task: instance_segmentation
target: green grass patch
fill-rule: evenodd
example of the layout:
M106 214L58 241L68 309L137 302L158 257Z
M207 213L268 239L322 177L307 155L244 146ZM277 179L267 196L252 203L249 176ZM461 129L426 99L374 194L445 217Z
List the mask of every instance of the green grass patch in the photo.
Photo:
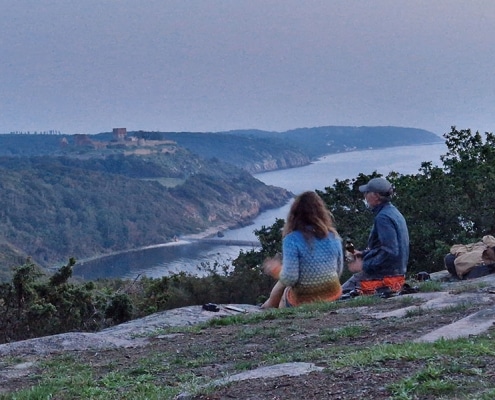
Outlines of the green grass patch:
M388 388L392 393L394 399L411 399L418 398L418 396L431 395L438 397L450 394L455 393L457 386L457 382L452 378L447 375L449 371L442 366L433 365L429 362L423 369L409 377L398 382L388 386Z
M433 280L429 280L427 281L421 282L418 287L420 292L439 292L443 290L442 282Z
M371 348L361 349L343 354L336 360L331 361L331 366L336 368L341 367L362 367L370 365L374 363L389 360L428 360L438 356L465 357L475 357L481 355L495 355L495 350L491 344L492 338L486 337L482 339L478 338L475 340L462 338L454 340L442 340L432 343L420 343L408 342L400 344L392 344L376 345Z
M475 304L471 301L463 301L446 307L445 307L438 310L439 313L449 314L450 313L460 313L465 311L472 307Z
M453 294L458 294L468 292L476 292L490 285L486 282L482 282L484 281L479 282L475 281L477 282L467 282L460 284L455 287L450 289L449 292Z
M305 304L297 307L264 310L263 312L241 315L234 315L221 318L214 318L206 322L204 326L226 326L240 324L255 324L263 321L272 320L297 319L297 320L313 318L321 314L337 311L341 309L375 305L384 300L376 296L360 296L345 301L331 302L317 302Z
M99 377L94 376L90 365L81 365L77 360L70 356L61 356L40 364L40 368L43 372L37 384L28 389L7 395L0 395L1 400L24 400L61 398L66 399L100 399L104 400L133 399L138 400L172 398L178 394L182 387L175 385L171 387L155 383L156 373L161 367L155 365L151 368L135 368L125 371L115 370L109 367L109 372ZM190 386L194 380L189 376L175 376L179 382L186 382Z
M407 310L404 316L404 318L411 318L428 314L429 309L418 306L419 307L414 307Z
M365 327L357 325L351 325L342 328L330 329L324 329L320 331L320 335L322 342L335 342L341 339L346 338L353 338L358 337L369 331L369 329Z

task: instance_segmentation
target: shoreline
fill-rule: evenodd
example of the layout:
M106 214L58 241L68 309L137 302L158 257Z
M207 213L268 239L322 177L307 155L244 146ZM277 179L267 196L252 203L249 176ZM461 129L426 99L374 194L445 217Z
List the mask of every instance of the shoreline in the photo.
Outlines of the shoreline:
M237 224L230 226L227 224L222 224L222 225L211 227L203 231L196 234L191 234L182 236L180 237L184 240L190 240L203 239L215 236L219 231L223 231L229 229L236 226Z
M103 259L107 257L151 249L163 247L185 245L191 243L192 240L200 240L215 236L220 231L226 230L236 226L235 224L231 226L224 224L209 228L204 231L194 234L186 235L182 236L176 240L135 248L117 251L86 258L80 260L76 260L76 265L83 265L88 262L91 262L98 259ZM61 263L63 264L47 268L46 270L55 271L62 267L66 263Z
M432 142L398 145L380 147L362 148L364 149L355 148L351 150L339 151L329 153L314 157L310 159L309 163L303 165L267 170L262 171L253 173L249 172L252 176L256 178L256 175L261 175L266 173L270 173L278 171L290 170L291 169L304 167L318 162L330 156L359 152L372 151L388 149L407 147L418 147L423 146L445 144L445 141L441 140L440 141Z

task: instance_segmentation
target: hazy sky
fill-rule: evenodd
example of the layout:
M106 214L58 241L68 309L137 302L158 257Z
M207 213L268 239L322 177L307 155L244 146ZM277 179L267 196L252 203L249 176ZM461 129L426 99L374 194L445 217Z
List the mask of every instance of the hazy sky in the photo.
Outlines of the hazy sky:
M391 125L423 128L439 134L449 131L451 125L483 132L495 130L495 0L192 0L0 0L0 132L58 130L64 133L99 133L120 126L132 130L187 131L217 131L254 128L275 131L327 125L362 126Z

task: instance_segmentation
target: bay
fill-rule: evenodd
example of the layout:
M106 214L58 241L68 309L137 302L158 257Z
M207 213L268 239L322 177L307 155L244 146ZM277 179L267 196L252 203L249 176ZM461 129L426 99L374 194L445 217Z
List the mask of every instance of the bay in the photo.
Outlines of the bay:
M206 271L197 269L202 264L214 263L227 264L238 255L241 250L248 251L257 248L252 245L230 245L225 241L256 241L255 230L265 226L271 226L277 218L286 218L290 206L290 202L283 207L263 212L254 220L253 224L241 228L224 231L222 238L205 242L193 240L186 240L154 246L144 249L126 252L77 263L74 268L74 275L87 280L95 280L101 278L115 278L132 279L142 276L157 278L179 272L186 272L198 275L204 275ZM370 174L374 171L386 175L392 171L404 174L414 174L418 172L422 162L430 161L435 165L440 165L440 155L447 153L444 142L437 144L395 147L391 148L350 152L327 155L304 167L273 171L254 175L258 179L266 184L285 188L296 195L307 190L323 189L334 184L335 180L350 179L355 178L359 173Z
M331 154L323 157L311 164L303 167L291 169L271 171L254 175L257 179L268 185L280 186L290 191L296 195L308 190L321 190L334 184L336 179L342 180L356 178L359 173L370 174L375 171L384 175L392 171L398 172L405 175L418 173L422 162L430 161L435 165L441 165L440 156L446 153L447 149L444 143L413 146L405 146L382 149ZM270 226L274 223L276 218L286 218L291 202L280 208L264 212L255 220L253 225L225 232L225 238L236 240L255 240L253 230L266 226Z

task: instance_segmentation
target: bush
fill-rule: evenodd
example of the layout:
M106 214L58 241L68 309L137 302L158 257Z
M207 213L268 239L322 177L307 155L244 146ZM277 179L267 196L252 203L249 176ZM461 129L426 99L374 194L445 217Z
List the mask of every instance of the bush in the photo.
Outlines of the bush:
M111 299L110 303L105 311L105 317L113 320L117 324L128 321L132 318L133 312L132 313L133 307L130 297L126 294L122 293L119 293L114 295Z
M96 331L113 323L122 322L111 319L106 321L104 317L107 298L104 294L95 291L95 285L90 283L83 284L69 283L69 279L72 274L72 267L76 262L72 259L49 279L40 268L28 259L25 264L15 268L12 282L0 285L0 339L2 343L61 333L71 331ZM118 316L122 318L122 311Z

